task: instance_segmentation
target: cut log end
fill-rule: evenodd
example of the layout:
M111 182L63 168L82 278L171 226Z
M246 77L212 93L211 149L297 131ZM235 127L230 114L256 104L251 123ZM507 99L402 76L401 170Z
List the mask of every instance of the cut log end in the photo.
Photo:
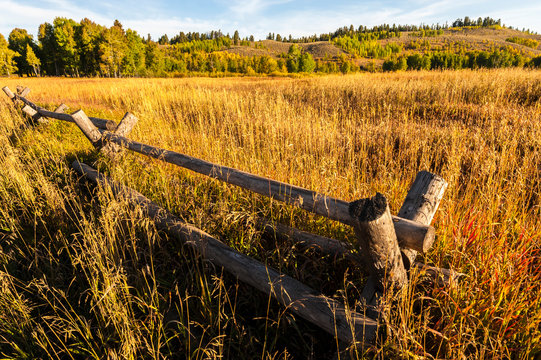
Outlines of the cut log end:
M350 215L355 218L362 222L374 221L383 216L387 208L387 201L385 197L380 193L376 193L375 197L357 200L351 203L349 209Z
M7 96L12 100L16 99L15 98L15 94L9 89L10 88L6 86L2 88L2 89Z
M63 103L62 103L53 111L56 113L65 113L65 111L66 111L68 107Z
M399 289L404 287L408 283L407 275L403 263L395 230L389 208L385 197L378 192L374 197L358 200L350 204L350 213L355 222L354 227L356 235L357 244L362 252L366 253L369 257L369 263L370 271L375 278L379 289L392 288Z

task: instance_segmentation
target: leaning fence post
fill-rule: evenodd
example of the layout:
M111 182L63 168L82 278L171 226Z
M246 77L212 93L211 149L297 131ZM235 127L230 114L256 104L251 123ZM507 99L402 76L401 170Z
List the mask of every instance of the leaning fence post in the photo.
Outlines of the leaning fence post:
M18 96L23 97L25 98L30 92L30 88L26 87L17 86L17 90Z
M417 175L411 187L401 208L398 213L398 216L421 223L425 225L430 225L435 214L443 197L448 184L443 178L427 171L420 171ZM417 252L416 250L404 248L402 251L405 266L409 269L414 262Z
M77 125L92 144L95 148L99 149L103 146L102 143L102 136L100 132L94 125L88 117L81 109L71 115Z
M116 128L113 132L116 135L126 137L134 127L138 120L139 119L132 114L127 112L122 119ZM105 154L111 155L120 151L121 147L111 142L107 142L100 151Z
M16 102L16 97L14 93L9 89L10 88L6 86L2 88L2 89L7 96L14 102Z
M360 251L367 253L369 257L368 266L372 275L375 277L378 287L382 290L388 288L401 288L406 285L408 280L406 271L404 267L389 207L386 199L382 194L378 193L372 198L361 199L351 203L349 210L353 219L356 238Z

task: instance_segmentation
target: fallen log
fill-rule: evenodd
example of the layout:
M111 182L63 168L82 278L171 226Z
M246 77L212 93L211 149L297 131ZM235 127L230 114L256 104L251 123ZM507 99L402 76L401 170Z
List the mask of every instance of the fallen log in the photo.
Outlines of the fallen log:
M71 165L75 170L90 180L103 186L109 186L115 195L125 199L134 205L138 206L145 212L147 216L153 219L157 227L166 231L183 243L193 246L202 256L218 266L222 267L242 281L274 297L283 305L300 316L318 326L341 341L350 343L355 341L370 345L375 340L377 329L377 322L360 314L348 310L343 304L319 294L312 289L302 283L234 250L208 234L194 227L183 222L136 191L113 182L87 165L76 161Z

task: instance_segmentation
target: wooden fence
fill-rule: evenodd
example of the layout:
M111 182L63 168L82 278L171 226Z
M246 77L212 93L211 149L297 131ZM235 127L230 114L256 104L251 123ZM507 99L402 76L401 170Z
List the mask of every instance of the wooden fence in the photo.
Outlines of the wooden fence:
M110 186L116 195L141 208L155 221L156 225L181 241L191 245L204 257L232 274L242 281L272 296L290 310L348 344L355 341L364 344L373 344L377 336L379 307L384 292L405 289L412 272L421 270L440 284L447 284L455 280L459 275L450 270L427 266L414 262L418 252L424 253L429 250L435 239L434 229L430 225L448 184L440 177L425 171L418 173L397 216L392 216L385 197L378 193L374 197L350 202L343 201L299 187L212 163L186 155L130 140L126 137L137 122L137 118L128 112L118 124L110 120L89 117L81 110L68 114L64 113L66 106L62 104L53 112L38 106L26 98L30 90L20 87L15 95L7 86L2 90L35 123L46 123L48 118L71 122L77 125L96 149L112 157L123 148L161 160L289 204L342 223L353 226L356 236L355 244L350 244L262 220L264 231L311 246L316 246L325 252L347 256L356 264L368 271L370 275L362 294L365 306L364 315L317 292L302 283L231 248L212 236L182 221L138 192L112 181L86 164L75 162L71 165L74 169L92 182ZM355 247L359 252L352 252Z

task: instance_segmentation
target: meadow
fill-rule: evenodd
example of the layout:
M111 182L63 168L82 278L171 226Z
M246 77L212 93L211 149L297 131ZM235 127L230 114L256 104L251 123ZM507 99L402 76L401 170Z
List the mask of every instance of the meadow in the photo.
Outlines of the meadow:
M81 108L89 115L119 121L127 110L140 118L129 138L306 188L348 201L383 193L396 214L418 170L428 170L441 176L450 184L433 222L437 240L430 252L417 260L467 274L457 286L440 286L416 280L394 305L385 307L386 333L372 350L353 347L342 354L358 358L528 359L541 355L541 72L536 70L502 69L339 75L297 78L194 78L176 79L2 78L2 86L24 85L32 89L28 99L52 110L63 101L73 111ZM25 118L3 94L0 103L0 357L5 358L153 358L310 359L333 358L338 341L280 306L275 300L241 283L171 239L136 209L113 197L107 188L96 188L81 181L69 165L75 158L94 165L117 181L130 186L185 220L242 252L296 278L328 296L357 307L366 276L347 261L267 237L257 225L257 218L265 217L318 234L350 242L354 235L350 228L220 182L128 152L115 162L97 154L74 124L54 121L35 127L24 126Z

